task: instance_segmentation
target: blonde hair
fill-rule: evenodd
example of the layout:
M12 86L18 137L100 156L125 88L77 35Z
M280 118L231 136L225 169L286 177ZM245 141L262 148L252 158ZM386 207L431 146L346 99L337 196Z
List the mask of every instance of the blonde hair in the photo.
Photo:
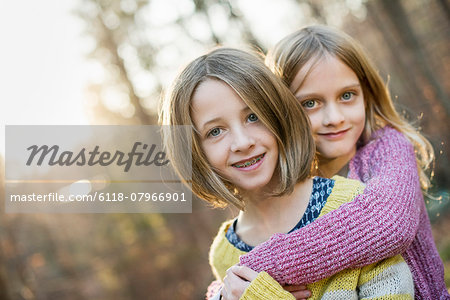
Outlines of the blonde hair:
M295 184L310 176L315 152L315 145L311 132L308 118L295 98L286 86L265 65L262 58L238 49L224 48L218 48L194 60L178 75L171 88L166 95L160 113L160 122L164 125L190 125L194 132L189 142L185 135L177 136L176 131L168 130L164 136L164 141L167 153L172 164L184 181L188 181L190 177L189 167L180 153L185 152L185 143L192 143L192 190L198 197L207 201L217 207L221 207L232 204L240 209L244 209L245 203L230 182L216 173L209 164L201 147L199 136L194 127L191 115L191 100L198 86L207 80L220 80L232 88L253 112L257 115L259 119L276 138L279 150L278 163L275 171L279 176L280 180L278 188L273 192L272 196L280 196L291 192Z
M397 112L387 87L359 43L344 33L326 26L317 25L303 28L282 39L268 54L266 58L266 63L273 72L280 76L287 86L291 85L297 73L312 59L316 61L326 55L332 55L343 62L354 71L360 82L364 94L366 119L364 130L359 141L359 145L364 145L368 142L374 131L388 124L405 135L415 148L416 158L422 189L427 190L430 186L430 181L426 173L430 164L434 159L434 151L429 141L403 117Z

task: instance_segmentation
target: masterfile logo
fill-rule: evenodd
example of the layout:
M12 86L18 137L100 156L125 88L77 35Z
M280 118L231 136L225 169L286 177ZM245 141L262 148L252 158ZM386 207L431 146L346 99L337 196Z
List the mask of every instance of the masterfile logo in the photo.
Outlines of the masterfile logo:
M86 148L82 148L80 152L76 153L69 151L65 151L59 153L60 147L56 145L50 147L47 145L38 146L34 144L26 149L30 151L30 155L26 163L27 166L31 166L36 157L36 165L41 166L45 159L49 157L46 163L50 166L57 165L64 166L70 166L75 164L78 166L82 166L86 165L93 166L97 164L103 166L107 166L115 163L119 166L124 165L124 171L128 172L133 163L138 166L143 165L148 166L154 164L157 166L163 166L170 162L166 158L165 152L159 151L153 156L156 147L156 143L149 146L140 142L135 142L131 151L127 153L117 151L113 154L108 151L100 152L99 150L100 146L96 145L93 150L87 152ZM142 144L142 151L138 151Z
M190 126L121 126L51 126L7 125L6 130L6 177L5 184L6 196L5 207L7 213L29 213L42 212L46 213L115 212L191 212L192 194L188 186L184 185L175 173L163 148L161 137L161 130L175 130L184 136L192 135ZM190 145L188 142L182 154L190 166L191 156Z

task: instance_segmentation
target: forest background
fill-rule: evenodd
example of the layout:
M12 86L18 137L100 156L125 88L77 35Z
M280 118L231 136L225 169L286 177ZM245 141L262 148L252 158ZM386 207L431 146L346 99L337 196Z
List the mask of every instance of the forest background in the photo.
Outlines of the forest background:
M71 0L72 13L83 25L83 51L92 68L84 76L89 79L83 89L83 98L74 100L68 92L60 91L58 104L49 104L43 100L53 91L41 91L30 104L21 105L20 113L46 114L71 115L72 101L81 101L85 118L80 124L156 124L159 97L181 66L217 44L241 47L249 45L265 51L290 32L308 24L328 24L342 29L362 43L378 66L395 99L397 108L429 138L436 151L431 198L426 199L436 244L445 265L446 283L450 286L450 204L449 196L450 176L449 154L450 76L450 8L447 0L250 0ZM0 299L202 299L208 285L213 279L207 257L209 246L221 222L237 213L231 209L214 210L195 198L191 214L4 214L4 162L1 156L0 217ZM39 37L17 35L14 25L2 24L3 30L15 38L28 40L26 49L14 47L14 42L6 43L0 54L2 64L11 58L26 62L28 54L38 48ZM14 123L4 116L16 117L11 112L15 101L20 101L21 89L26 89L31 80L17 88L7 80L25 76L27 66L17 65L15 74L3 73L2 84L13 86L15 99L1 98L2 125ZM13 13L22 23L21 11ZM64 36L54 36L55 40L64 40ZM56 17L52 25L58 27Z

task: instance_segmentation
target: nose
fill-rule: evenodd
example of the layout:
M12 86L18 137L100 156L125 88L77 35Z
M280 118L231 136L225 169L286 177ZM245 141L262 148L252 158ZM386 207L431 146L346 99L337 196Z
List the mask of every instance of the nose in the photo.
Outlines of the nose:
M244 128L240 128L233 131L233 139L231 145L231 151L236 152L244 152L252 148L255 144L255 140L253 136L249 131Z
M328 126L333 126L338 125L343 122L344 122L345 118L343 113L341 109L338 104L333 103L327 105L325 110L324 111L323 121L323 125Z

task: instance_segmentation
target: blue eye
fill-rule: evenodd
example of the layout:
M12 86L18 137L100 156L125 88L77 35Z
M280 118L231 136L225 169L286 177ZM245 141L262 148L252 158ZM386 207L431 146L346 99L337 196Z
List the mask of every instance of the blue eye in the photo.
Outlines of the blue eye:
M257 118L256 114L252 113L247 117L249 118L247 118L249 122L254 122L258 121L258 116Z
M352 92L346 92L342 94L342 99L345 100L350 100L352 98L353 94Z
M219 128L213 128L213 129L209 131L207 135L210 136L216 137L217 136L221 133L221 129Z
M309 109L313 108L315 106L316 102L315 100L307 100L301 103L301 104L304 108Z

